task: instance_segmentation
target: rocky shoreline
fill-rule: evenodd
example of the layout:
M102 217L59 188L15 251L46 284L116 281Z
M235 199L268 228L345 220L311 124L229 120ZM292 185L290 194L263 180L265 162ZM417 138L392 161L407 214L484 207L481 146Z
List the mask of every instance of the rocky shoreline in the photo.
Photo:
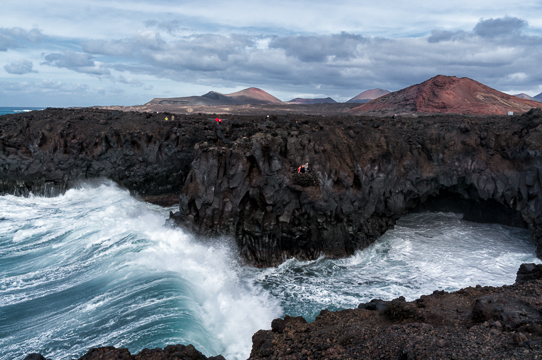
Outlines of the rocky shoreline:
M263 359L273 360L284 359L300 360L323 359L388 359L392 360L435 359L542 359L542 265L522 264L517 274L516 284L499 287L479 286L465 288L454 292L437 291L408 303L402 296L389 302L376 299L359 305L358 308L333 312L324 309L313 323L308 323L301 317L287 317L273 320L270 330L261 330L254 334L250 360ZM132 356L128 350L109 347L91 349L78 360L219 360L224 359L221 355L207 358L191 345L171 345L161 349L145 349ZM41 354L30 354L24 360L46 360Z
M179 201L179 212L172 213L168 222L206 236L233 236L245 261L256 266L273 266L292 256L310 260L320 256L345 257L371 243L408 212L436 209L464 212L468 220L500 223L529 228L538 256L542 255L542 207L541 196L542 112L536 109L520 116L485 116L433 115L403 118L348 116L327 117L299 115L231 116L219 124L207 115L176 115L174 122L170 113L119 112L96 109L49 109L39 112L0 116L0 193L25 196L29 194L56 195L84 181L108 177L141 198L168 206ZM427 358L503 358L532 359L540 357L541 315L542 310L539 268L532 266L519 270L532 278L499 288L485 287L467 288L450 294L438 292L409 303L400 298L389 302L376 300L357 309L332 313L324 310L313 324L296 317L273 321L272 330L255 333L251 358L339 359L372 358L406 359ZM131 355L127 350L110 348L93 349L81 359L206 359L191 346L174 345ZM309 161L310 174L297 174L296 168Z
M216 143L206 142L196 144L194 160L181 193L179 212L171 215L170 222L207 237L230 236L235 238L242 257L255 266L274 266L291 257L311 260L323 255L331 258L344 257L368 246L395 224L397 219L412 211L439 209L464 213L467 220L498 223L528 228L536 246L538 256L542 256L542 200L541 187L542 111L534 110L520 116L512 117L500 116L484 117L441 115L408 118L318 117L274 118L258 123L239 123L234 129L245 135L231 137L231 130L224 131L225 138ZM296 167L307 162L311 165L309 174L296 174ZM216 132L224 130L219 124Z
M255 116L229 116L220 124L207 115L190 115L110 111L91 109L55 109L2 116L0 120L0 193L20 195L55 195L84 181L107 177L145 200L164 205L179 203L179 211L172 214L168 222L207 237L229 236L235 239L241 255L249 263L256 266L274 266L291 257L314 259L322 255L333 258L348 256L368 246L408 212L426 209L443 209L465 213L467 220L493 222L528 228L540 257L542 250L542 110L534 109L520 116L480 116L434 115L391 119L387 117L287 115ZM309 162L310 174L296 174L297 166Z

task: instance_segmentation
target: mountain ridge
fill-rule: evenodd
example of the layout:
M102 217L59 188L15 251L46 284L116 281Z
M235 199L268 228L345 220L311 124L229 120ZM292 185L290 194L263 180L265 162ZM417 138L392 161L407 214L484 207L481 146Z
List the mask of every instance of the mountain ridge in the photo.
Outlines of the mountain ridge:
M372 112L387 114L388 113L451 113L477 115L504 115L511 111L521 113L526 112L532 108L538 108L542 107L539 103L503 93L481 83L466 77L460 78L453 76L438 75L423 82L383 96L350 110L353 114Z

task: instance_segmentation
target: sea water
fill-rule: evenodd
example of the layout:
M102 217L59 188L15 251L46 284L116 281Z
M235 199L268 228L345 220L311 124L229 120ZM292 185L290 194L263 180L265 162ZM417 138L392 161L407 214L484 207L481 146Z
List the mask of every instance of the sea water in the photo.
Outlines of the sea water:
M2 115L18 113L22 113L29 112L37 110L41 110L44 108L32 107L0 107L0 116Z
M110 181L84 185L55 198L0 196L0 360L23 359L28 353L37 352L55 360L79 358L91 347L105 346L126 347L134 354L145 348L163 347L169 344L191 344L208 356L222 354L229 360L249 358L252 334L260 329L269 329L272 319L286 315L303 316L310 322L324 308L335 310L354 307L373 298L389 300L402 295L411 300L434 290L451 291L476 284L497 286L514 283L516 270L522 262L537 262L527 231L493 224L475 224L461 220L461 215L437 213L408 215L373 245L349 258L340 260L319 259L307 262L290 260L275 268L259 269L241 266L231 239L199 239L185 232L163 225L171 208L163 208L137 200Z

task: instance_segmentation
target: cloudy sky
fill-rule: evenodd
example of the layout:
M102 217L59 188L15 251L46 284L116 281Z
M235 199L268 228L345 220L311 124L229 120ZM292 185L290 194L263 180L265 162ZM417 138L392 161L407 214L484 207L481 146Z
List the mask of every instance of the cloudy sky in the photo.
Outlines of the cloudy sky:
M415 1L277 0L273 1L151 0L4 0L0 17L0 106L73 106L142 104L156 97L200 95L212 90L227 93L253 86L264 90L283 100L299 97L332 97L338 101L345 101L367 89L380 88L395 91L440 74L471 78L510 94L524 92L532 96L542 93L542 0L524 0L520 4L506 0Z

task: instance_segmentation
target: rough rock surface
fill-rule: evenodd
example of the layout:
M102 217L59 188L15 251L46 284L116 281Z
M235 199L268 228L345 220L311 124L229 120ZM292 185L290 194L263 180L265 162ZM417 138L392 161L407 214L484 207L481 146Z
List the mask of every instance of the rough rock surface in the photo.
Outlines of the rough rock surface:
M232 125L238 135L230 138L230 132L223 132L226 140L221 144L206 142L196 144L195 159L181 194L179 212L171 215L171 221L198 233L213 237L226 235L235 237L242 256L251 263L260 266L277 265L287 258L314 259L323 254L329 257L343 257L367 246L393 225L397 219L410 211L428 208L465 212L468 220L501 223L529 228L538 256L542 256L542 171L542 111L534 110L520 116L475 117L450 115L407 117L395 119L362 117L275 117L261 123L239 122ZM310 173L318 182L300 183L296 178L296 167L309 161Z
M448 113L482 115L499 114L504 115L510 111L523 113L532 108L542 107L540 103L500 92L487 86L468 78L459 78L452 76L438 75L422 83L389 94L353 109L353 113L373 112L386 113Z
M205 356L191 345L186 346L178 344L176 345L169 345L162 349L158 348L154 349L144 349L137 354L133 355L127 349L110 347L91 348L87 353L77 360L226 360L221 355L210 357ZM24 360L46 360L42 355L33 353L27 356ZM56 359L46 359L48 360L54 360Z
M542 359L542 278L534 275L531 280L504 287L470 287L451 293L440 291L407 303L403 297L390 301L375 300L356 309L333 312L323 310L313 323L308 324L302 317L272 320L272 330L260 330L253 337L253 345L250 359L308 359L388 359L399 360L424 359Z
M292 256L304 259L314 259L322 254L331 257L343 257L369 245L406 213L423 207L468 209L466 215L471 220L499 222L529 228L540 257L542 253L542 201L541 194L542 114L539 109L520 116L469 117L437 115L391 119L379 117L340 116L330 117L297 115L281 116L227 116L220 125L205 115L186 115L158 114L108 111L95 109L47 109L49 110L0 117L0 193L25 194L56 194L84 180L102 177L109 178L148 200L163 204L173 204L181 193L179 212L171 216L171 221L205 235L235 237L242 255L248 262L260 266L275 265ZM295 169L306 161L310 164L310 173L300 176Z
M177 116L178 121L171 121L171 114L151 114L89 109L49 109L29 113L0 116L0 194L28 195L29 193L51 195L61 193L81 181L96 178L108 178L151 201L166 205L177 203L179 194L194 158L194 144L207 138L218 139L215 131L209 131L212 122L201 116L183 117Z

